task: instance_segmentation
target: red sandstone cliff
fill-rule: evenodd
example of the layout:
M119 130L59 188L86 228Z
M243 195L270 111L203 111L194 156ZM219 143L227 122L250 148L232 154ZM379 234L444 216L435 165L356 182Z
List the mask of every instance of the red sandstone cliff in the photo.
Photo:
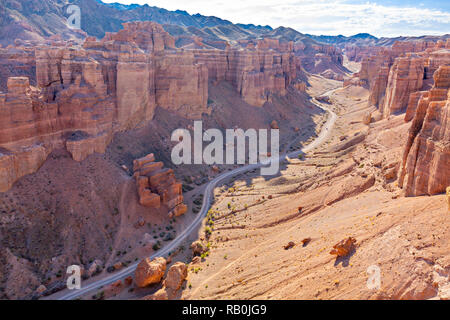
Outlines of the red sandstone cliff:
M424 75L424 59L413 54L409 54L405 57L396 58L394 63L390 70L388 80L383 107L381 110L384 116L388 116L389 114L398 112L406 108L409 98L409 94L422 88Z
M302 90L306 87L301 80L302 70L299 47L295 49L293 42L281 42L277 39L261 39L244 49L237 47L221 50L200 49L192 50L176 49L174 39L158 24L151 22L132 22L124 24L124 29L116 33L107 33L101 41L88 37L81 48L56 39L31 49L24 46L1 49L0 62L2 76L9 77L8 84L2 85L7 92L0 95L0 146L3 150L0 156L0 191L8 190L17 179L38 169L51 151L57 148L66 148L75 160L81 161L94 152L103 153L116 132L133 128L153 119L155 108L160 107L188 119L200 119L203 113L211 113L208 104L208 82L229 81L244 101L251 105L261 106L275 95L285 95L289 86ZM335 54L330 46L319 46L316 50ZM29 77L10 77L25 74Z
M442 66L434 73L434 85L432 89L422 94L419 100L409 133L408 140L404 151L401 172L399 179L399 185L404 188L407 196L428 195L443 193L450 184L450 72L450 66Z
M411 42L397 42L390 48L352 50L348 48L350 56L353 60L361 59L361 71L354 75L353 79L347 80L345 84L354 84L365 85L370 89L369 104L377 106L385 118L392 114L401 112L406 110L405 121L411 121L408 139L405 146L399 180L399 186L403 187L407 196L428 195L442 193L450 183L450 178L449 94L450 72L450 38L446 41L428 42L419 41Z
M353 76L353 78L345 81L344 85L352 84L365 85L370 89L369 104L373 105L379 108L385 118L392 114L407 109L408 105L414 106L418 98L416 92L420 90L428 90L432 84L432 76L439 66L450 63L450 57L449 53L450 45L450 38L445 42L441 40L436 42L430 41L397 41L390 48L386 47L372 47L357 49L350 46L346 48L350 59L357 61L361 60L361 70ZM411 120L411 114L406 117Z
M35 49L36 87L30 87L28 78L9 78L7 86L7 93L0 95L0 146L4 150L0 157L0 191L8 190L18 178L37 170L54 148L66 148L78 162L94 152L103 153L115 132L135 127L140 123L151 120L157 105L179 113L188 118L197 118L206 110L207 100L207 73L203 66L194 63L193 56L182 52L170 54L158 54L163 50L172 48L173 42L168 34L157 24L145 22L124 24L124 29L116 34L108 34L100 43L89 37L82 48L54 46L43 46Z

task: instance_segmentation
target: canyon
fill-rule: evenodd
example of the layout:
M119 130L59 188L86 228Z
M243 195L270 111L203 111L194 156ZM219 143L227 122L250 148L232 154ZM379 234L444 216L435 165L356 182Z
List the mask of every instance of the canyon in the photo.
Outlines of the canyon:
M158 250L163 241L170 241L183 225L174 227L169 224L187 212L188 208L183 199L186 181L192 181L187 170L183 172L178 168L162 168L170 158L170 150L162 136L170 136L170 131L180 126L191 126L192 120L205 119L209 126L231 127L241 123L243 128L255 127L269 128L274 121L280 123L282 135L305 140L315 133L315 122L325 116L307 103L305 68L313 69L317 59L320 70L331 68L343 74L342 54L327 45L308 45L275 39L263 39L228 45L223 49L175 47L176 39L167 33L161 25L153 22L129 22L118 32L106 33L103 39L87 37L81 42L64 40L60 37L52 36L44 41L26 40L1 48L1 66L2 92L0 96L0 182L2 212L13 215L2 220L2 232L9 235L3 245L2 256L5 260L3 278L9 297L33 296L33 292L13 285L11 258L17 255L24 256L23 263L17 267L27 280L48 288L40 293L54 292L61 284L62 265L69 259L83 265L86 270L95 269L84 277L116 268L131 262L130 258L117 258L123 254L134 258L145 252ZM53 235L58 238L70 231L72 220L93 219L94 223L66 239L58 240L65 244L59 249L49 249L37 259L32 257L43 249L41 239L47 233L48 223L55 220ZM36 201L40 202L42 226L29 222L37 208L24 195L37 192ZM64 196L58 196L58 187L65 183L61 178L66 169L74 172L66 177L75 184L63 190ZM81 240L91 232L93 227L103 231L89 241L92 250L85 251L85 242ZM21 246L13 233L17 229L26 229L22 236L30 240L33 245ZM96 191L89 190L94 167L101 182ZM234 112L252 112L255 117L236 119ZM198 168L190 174L201 173L198 179L204 179L204 169ZM292 130L302 123L308 124L302 132ZM166 232L153 228L160 223L165 224ZM80 202L77 207L65 212L72 202ZM66 247L72 240L79 245L74 247ZM182 185L175 176L184 176ZM57 166L62 170L52 171L50 166ZM294 116L299 113L305 116L300 120ZM143 247L130 249L137 242ZM48 185L42 178L42 174L47 175ZM33 179L33 184L20 182ZM97 210L106 212L96 217ZM8 202L21 201L20 205ZM101 192L109 187L111 192Z
M305 91L306 84L303 80L302 61L306 61L304 66L319 61L323 68L333 64L339 69L342 62L342 55L325 44L307 48L300 42L294 46L293 42L281 43L276 39L265 39L247 43L246 47L206 50L199 49L189 50L175 48L175 41L160 25L150 22L124 23L124 29L116 33L107 33L101 41L88 37L81 48L68 45L61 41L51 41L50 45L37 47L34 53L21 46L2 49L4 59L14 65L25 60L31 65L34 58L36 77L15 77L7 70L2 77L8 77L4 94L0 95L1 127L0 147L4 149L0 162L3 163L0 178L0 190L7 191L18 178L36 171L53 149L65 147L76 161L81 161L94 152L103 153L116 132L134 128L152 119L157 106L188 119L200 119L203 113L210 114L212 106L208 102L208 87L222 81L229 81L245 102L254 106L262 106L275 95L284 96L290 86ZM314 59L304 59L305 49L315 51ZM27 56L19 59L11 51L18 51Z
M146 6L127 6L90 0L78 2L87 13L80 31L65 27L64 4L59 1L28 1L8 0L0 5L0 201L0 299L132 299L155 300L188 299L450 299L449 227L448 214L450 175L450 36L378 38L363 33L351 37L306 35L290 28L234 24L222 19ZM192 133L194 120L202 120L204 129L280 129L280 171L274 176L261 176L254 167L215 164L176 165L171 162L171 133L180 127ZM66 268L70 265L79 265L86 290L78 295L65 289ZM375 266L382 270L381 288L373 290L366 285L368 269ZM51 12L43 23L33 12Z

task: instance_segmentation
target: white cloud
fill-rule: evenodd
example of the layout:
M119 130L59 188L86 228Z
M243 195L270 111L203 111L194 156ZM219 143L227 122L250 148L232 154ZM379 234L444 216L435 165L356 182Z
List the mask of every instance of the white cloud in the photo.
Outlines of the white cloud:
M216 16L237 23L249 23L265 25L291 27L301 32L305 33L335 35L341 34L346 35L352 35L356 33L365 32L378 36L420 35L427 34L439 34L450 33L450 13L442 10L429 9L422 6L416 7L401 7L380 5L373 2L358 3L341 0L326 1L322 0L230 0L116 0L104 0L104 2L114 2L148 4L154 6L165 8L171 10L186 10L191 14L198 13Z

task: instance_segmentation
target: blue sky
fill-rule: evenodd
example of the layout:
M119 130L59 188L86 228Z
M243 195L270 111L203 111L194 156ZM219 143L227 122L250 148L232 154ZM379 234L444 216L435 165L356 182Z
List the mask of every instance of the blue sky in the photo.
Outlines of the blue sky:
M249 23L265 25L269 25L275 28L279 26L291 27L303 33L334 35L342 34L347 36L362 32L366 32L379 37L386 36L390 37L399 36L437 35L450 33L450 0L418 1L411 0L401 1L388 0L372 1L346 0L208 0L102 0L106 2L118 2L126 4L137 3L160 7L170 10L185 10L191 14L199 13L205 15L211 15L232 21L234 23Z

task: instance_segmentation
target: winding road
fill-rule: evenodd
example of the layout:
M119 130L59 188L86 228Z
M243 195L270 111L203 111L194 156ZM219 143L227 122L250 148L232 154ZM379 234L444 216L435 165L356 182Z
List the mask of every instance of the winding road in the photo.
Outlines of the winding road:
M318 137L312 142L300 150L289 153L285 153L274 159L269 159L264 162L256 164L252 164L237 168L218 176L209 182L204 191L203 201L201 210L189 226L171 242L166 246L150 257L152 259L166 256L180 245L195 229L199 227L211 206L214 190L218 184L232 177L262 167L274 161L279 162L285 161L286 157L292 158L297 156L302 153L306 153L322 144L329 136L338 116L331 110L320 103L315 98L311 98L311 102L320 108L328 112L329 116ZM47 299L70 300L78 298L111 283L125 278L133 274L138 264L134 263L126 268L109 276L84 286L80 289L70 291L66 289L60 292L56 293L52 296L46 297ZM330 95L339 88L328 91L321 96Z

